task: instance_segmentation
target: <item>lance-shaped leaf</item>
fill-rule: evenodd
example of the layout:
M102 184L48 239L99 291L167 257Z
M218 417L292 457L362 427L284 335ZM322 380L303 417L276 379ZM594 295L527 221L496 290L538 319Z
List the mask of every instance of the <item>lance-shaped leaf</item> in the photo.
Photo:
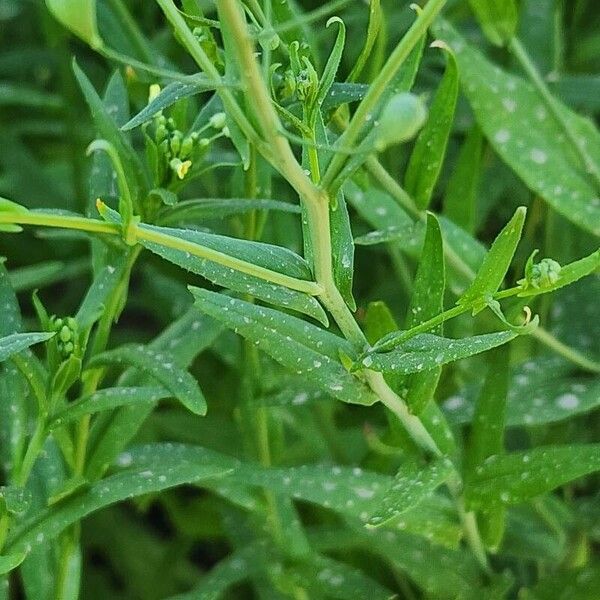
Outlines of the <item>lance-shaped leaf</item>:
M176 81L169 84L163 89L137 114L121 127L121 131L128 131L135 128L149 120L156 114L174 104L180 100L206 91L215 89L216 85L214 80L210 80L202 76L196 76L189 81Z
M452 462L445 457L434 461L428 465L420 468L413 463L406 464L396 473L393 483L380 499L379 505L373 512L367 524L373 527L388 525L408 510L419 504L423 498L431 494L453 474L454 468Z
M465 459L467 469L474 470L487 458L504 452L504 430L506 417L509 353L504 346L492 351L487 375L482 389L478 397L475 412L468 448ZM499 545L504 532L505 522L505 511L503 507L493 506L482 509L478 515L478 521L482 537L489 548L496 549Z
M23 561L28 554L22 550L21 552L13 553L6 555L0 555L0 575L4 575L8 573L19 566Z
M54 414L49 422L49 428L55 428L79 419L83 416L130 405L149 403L154 403L162 399L172 397L172 393L165 388L157 387L113 387L99 390L81 398Z
M511 39L515 32L518 20L518 12L516 4L514 0L469 0L471 7L488 39L495 45L501 46Z
M47 7L60 23L77 36L93 48L100 48L103 44L97 28L96 11L96 0L46 0Z
M346 33L346 29L342 20L338 17L331 17L326 24L327 28L333 23L337 23L338 27L338 33L330 55L323 71L315 101L315 109L319 111L333 83L340 64L345 43ZM315 113L313 119L313 123L317 116Z
M412 197L419 208L424 209L428 207L442 167L453 122L458 94L458 72L457 65L453 52L442 42L436 42L437 46L446 50L447 59L446 70L430 107L427 121L417 140L409 161L405 177L405 188Z
M97 479L110 465L116 456L131 440L153 409L155 403L144 403L125 406L106 415L99 415L91 429L88 465L86 475L88 479ZM185 314L175 321L148 345L155 352L168 352L176 366L181 369L188 367L197 355L212 344L223 330L219 323L201 314L195 307L191 307ZM130 368L119 380L120 385L133 386L144 385L151 386L154 382L152 376Z
M462 145L446 187L444 201L444 214L456 224L469 233L474 234L476 222L477 198L478 188L482 170L481 165L483 142L483 136L479 128L476 124L469 132Z
M506 343L515 338L519 333L512 331L504 331L459 339L451 339L429 334L419 334L409 339L387 353L369 353L356 367L365 367L386 373L417 373L438 367L442 365L476 355Z
M586 475L600 470L600 444L592 444L582 445L574 444L567 446L542 446L530 450L501 455L492 456L476 469L467 483L466 496L468 503L473 507L484 507L491 503L514 504L526 501Z
M432 213L427 215L427 228L422 252L414 282L413 290L405 322L405 326L407 330L419 325L443 312L443 303L445 287L445 274L443 240L438 221ZM408 390L406 400L412 411L418 414L429 402L433 397L441 372L441 366L424 372L413 374L408 377L405 383ZM441 325L432 331L439 335L443 331Z
M184 370L176 366L173 362L173 357L167 352L157 352L145 345L126 345L94 356L88 364L88 368L97 366L113 364L127 366L132 366L151 376L159 382L176 398L193 413L201 415L206 414L207 406L203 395L194 377Z
M150 467L144 460L137 464L137 455L145 453L144 446L135 451L121 456L118 465L124 469L43 510L38 512L19 524L11 533L6 547L12 553L27 551L40 544L47 544L49 540L56 538L64 529L88 515L107 506L133 497L156 492L184 484L196 483L201 480L220 477L230 471L235 464L234 460L200 448L195 448L193 453L181 451L180 447L168 443L168 445L152 445L152 459Z
M339 357L341 352L349 356L354 354L353 348L347 341L316 326L286 314L203 289L191 287L190 289L196 300L196 304L202 311L254 343L260 349L277 361L297 374L304 376L336 398L349 403L368 405L375 403L378 399L372 391L358 379L349 373L341 363Z
M211 219L219 219L258 210L283 212L296 214L300 214L300 209L297 205L286 202L268 199L236 198L207 198L205 199L194 199L180 202L163 215L160 221L161 225L167 225L201 221Z
M587 178L561 127L551 115L533 87L518 77L506 73L491 63L448 24L443 22L433 28L437 34L454 49L459 67L462 88L472 107L479 125L496 152L518 175L532 191L538 194L565 218L596 235L600 235L600 203L593 182ZM590 121L575 114L557 100L553 101L572 130L585 141L587 151L596 162L600 162L600 136Z
M289 281L292 286L299 284L296 280L305 281L307 290L314 287L309 267L303 259L286 248L191 230L186 230L145 225L139 225L138 241L143 246L174 264L200 275L217 284L238 292L247 293L268 302L307 314L326 324L327 318L321 306L316 299L306 293L284 286ZM260 273L262 277L256 276L252 273Z
M511 219L495 239L480 268L475 278L469 287L456 303L463 306L473 305L473 315L486 307L485 298L496 292L502 283L511 263L518 244L520 240L526 213L525 207L519 207Z
M46 341L54 336L55 332L42 332L38 333L16 333L0 338L0 362L4 361L35 344L36 344Z
M534 427L558 422L591 412L600 406L600 381L594 378L576 377L565 377L564 366L554 361L540 362L528 361L513 373L509 388L506 415L506 427ZM477 395L474 387L468 387L459 394L453 395L444 401L443 408L450 422L458 426L473 422Z

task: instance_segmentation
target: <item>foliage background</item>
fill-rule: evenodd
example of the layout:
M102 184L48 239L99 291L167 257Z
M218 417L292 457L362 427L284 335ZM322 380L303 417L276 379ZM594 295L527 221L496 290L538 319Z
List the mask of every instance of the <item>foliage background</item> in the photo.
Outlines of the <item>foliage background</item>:
M325 396L317 402L302 402L314 392L262 355L258 382L241 340L207 317L198 315L210 341L190 367L209 403L208 416L196 417L175 403L162 402L140 429L134 444L168 441L194 444L250 461L261 459L254 441L256 408L243 405L249 389L266 401L274 470L270 476L250 476L240 489L201 489L191 485L121 503L93 514L82 523L83 572L81 598L163 598L192 589L200 583L219 589L219 577L234 584L222 597L243 598L385 597L392 592L404 598L487 597L590 598L600 594L597 545L600 540L600 500L596 476L590 476L510 508L504 540L492 563L496 574L489 585L459 542L455 515L414 516L420 524L407 536L401 531L371 538L342 511L331 511L308 492L316 483L295 470L297 502L282 502L284 532L278 540L268 519L268 503L284 495L278 487L287 469L301 465L344 465L390 475L410 451L381 408L350 407ZM117 69L123 76L131 116L145 107L152 78L107 60L67 32L38 0L0 0L0 195L33 208L54 208L92 214L91 161L84 153L97 131L72 72L72 56L100 92ZM483 139L474 203L465 218L448 205L448 187L468 135L476 127L471 103L461 90L446 157L430 209L457 219L486 247L520 205L528 206L528 222L506 281L517 282L533 248L565 265L597 249L597 235L558 212L527 186L487 140ZM598 443L600 387L596 376L554 353L530 336L512 343L506 446L513 451L549 444ZM519 3L519 36L553 94L576 112L596 121L600 112L600 12L595 1L524 0ZM27 330L38 330L30 293L37 288L50 314L73 315L91 281L89 240L63 232L27 229L21 235L0 235L0 248L18 294ZM147 343L189 310L193 301L185 286L211 284L145 252L132 275L127 305L111 336L111 348L130 341ZM559 340L593 360L600 361L600 279L594 275L539 301L535 307L544 326ZM354 293L363 327L369 302L385 301L398 323L404 319L417 262L413 253L397 252L384 245L358 246L356 252ZM463 407L476 396L489 354L454 364L444 370L435 398L446 410L459 440L467 439L469 414ZM151 1L124 2L153 51L185 73L195 68L171 34L160 9ZM522 73L509 52L488 44L466 1L449 2L444 14L494 63L507 72ZM181 191L181 198L226 198L244 195L240 168L212 169ZM335 11L348 26L348 42L337 79L342 81L355 63L367 25L368 7L361 2L345 2ZM115 14L116 2L99 2L99 29L110 48L143 60L140 50ZM302 253L302 235L298 215L272 211L266 222L262 239ZM389 52L415 17L407 2L382 1ZM442 76L445 63L440 52L426 50L413 91L430 99ZM390 173L401 182L412 147L411 143L389 149L380 157ZM244 217L205 220L198 225L235 237L244 236ZM323 65L336 34L319 19L310 27ZM491 322L462 316L445 330L453 338L483 330ZM353 234L358 237L377 227L355 208L351 211ZM271 198L294 203L294 194L282 180L275 178ZM221 140L208 161L232 160L233 148ZM556 409L556 402L570 393L578 398L575 414ZM189 121L210 95L192 97L185 109ZM546 421L526 411L538 400L550 407ZM323 8L320 2L298 2L301 11ZM41 593L27 598L52 598L52 584ZM299 549L308 539L311 549L308 559ZM367 81L377 67L376 56L365 75ZM235 561L247 577L237 582ZM524 135L535 123L517 125ZM25 594L27 584L17 583L15 589ZM256 490L271 489L266 497Z

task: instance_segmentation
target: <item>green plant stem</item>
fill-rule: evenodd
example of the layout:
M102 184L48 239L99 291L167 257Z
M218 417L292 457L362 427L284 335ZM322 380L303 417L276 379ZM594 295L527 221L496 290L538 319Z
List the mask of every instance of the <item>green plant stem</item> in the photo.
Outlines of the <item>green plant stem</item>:
M337 144L344 147L354 147L366 124L374 120L374 113L382 96L388 89L402 64L444 6L446 0L430 0L418 15L414 23L402 38L371 85L366 95L358 106L346 130L338 140ZM323 177L322 184L323 189L329 190L338 175L342 170L347 157L335 153Z
M318 284L312 281L301 280L245 261L209 248L166 234L137 227L135 233L136 239L159 244L177 250L212 261L240 272L298 291L313 295L319 295L322 290Z
M143 240L160 244L166 247L186 252L272 283L282 285L291 289L311 295L318 295L323 291L319 284L312 281L301 280L245 261L209 248L163 233L146 230L132 224L131 234L135 241ZM121 227L117 224L108 223L83 217L76 217L28 212L0 212L0 223L22 224L61 228L121 236Z
M526 74L548 109L566 136L580 160L585 170L594 180L596 190L600 192L600 171L594 159L589 153L582 142L579 137L565 117L545 82L520 41L517 37L512 37L508 45L511 51Z

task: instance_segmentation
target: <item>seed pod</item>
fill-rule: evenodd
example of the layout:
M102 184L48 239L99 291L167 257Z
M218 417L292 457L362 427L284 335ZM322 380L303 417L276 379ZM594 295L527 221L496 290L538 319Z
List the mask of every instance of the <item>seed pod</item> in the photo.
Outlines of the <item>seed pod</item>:
M401 93L392 97L385 106L378 121L375 132L375 149L380 152L392 145L404 142L414 137L425 122L427 117L427 110L421 99L413 94L407 93Z

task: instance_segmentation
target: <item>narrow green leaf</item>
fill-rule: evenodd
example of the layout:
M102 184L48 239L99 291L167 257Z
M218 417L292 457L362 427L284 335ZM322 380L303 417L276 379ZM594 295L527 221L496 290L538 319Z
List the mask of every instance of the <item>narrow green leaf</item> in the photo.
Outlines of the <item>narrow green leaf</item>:
M52 332L42 332L38 333L15 333L0 338L0 362L4 361L35 344L44 342L53 337L56 334Z
M127 260L125 256L119 256L116 261L103 267L95 276L76 314L75 318L79 326L84 330L90 327L102 316L107 301L126 273L127 265Z
M397 330L396 322L389 308L385 302L381 301L369 303L366 313L364 326L365 330L365 334L369 343L373 344L386 335L391 332Z
M495 239L480 268L475 278L469 287L456 303L465 306L473 305L473 315L485 307L484 298L496 292L502 283L511 263L518 244L520 240L526 214L526 207L519 207L512 218Z
M509 354L505 348L500 348L490 353L490 365L481 391L477 399L466 461L471 470L482 463L489 456L502 453L504 448L504 429L506 414L508 383L508 372Z
M232 469L233 460L200 448L194 448L194 453L182 452L178 446L172 444L152 446L152 457L146 457L144 447L120 456L118 465L124 469L96 483L80 493L69 497L39 512L21 523L12 531L6 547L12 553L22 552L55 539L64 529L88 515L107 506L133 497L157 492L184 484L196 483L202 480L221 477Z
M175 206L166 211L160 220L160 225L174 225L212 219L220 219L230 216L247 213L255 210L274 211L296 214L300 214L300 209L297 205L286 202L268 199L234 198L218 199L212 198L193 199L180 202Z
M386 229L376 230L355 238L354 240L355 244L365 246L377 245L382 243L399 242L403 245L411 244L422 239L422 229L419 225L415 225L411 223L387 227Z
M96 13L96 0L46 0L46 4L48 8L58 21L70 31L81 39L95 49L102 47L103 43L97 28Z
M469 0L470 5L478 20L485 34L490 41L497 46L501 46L507 43L513 36L516 30L518 19L518 13L516 4L514 0Z
M135 435L155 406L151 403L126 406L111 412L109 415L98 415L91 430L86 477L91 480L97 479L110 465L118 454ZM195 307L191 307L150 343L149 347L156 352L168 352L176 366L181 369L187 368L198 354L214 343L215 339L222 333L223 327L217 322L201 314ZM153 377L130 368L119 380L120 385L135 386L152 386Z
M508 383L509 352L504 346L492 351L490 357L490 364L483 387L478 397L468 447L465 458L466 468L472 471L482 464L484 460L493 455L498 455L504 453L504 433L506 414ZM503 507L494 506L483 508L478 515L478 521L482 537L489 548L497 549L503 536L505 525L505 511Z
M338 23L338 33L331 52L323 71L318 90L315 102L315 109L319 111L335 79L341 60L346 38L346 29L342 20L338 17L332 17L327 22L326 26L328 27L333 23ZM315 113L314 119L318 116Z
M439 224L435 216L429 212L427 216L427 228L421 256L415 277L412 294L405 321L405 328L408 330L434 317L443 312L443 302L445 290L445 274L443 240ZM406 401L412 412L419 414L428 404L432 399L441 374L441 366L430 370L410 375L405 382L407 390ZM441 324L433 333L442 335L443 329Z
M526 361L512 376L509 388L506 415L506 426L511 427L535 427L559 422L591 412L600 406L600 381L579 377L565 377L564 369L556 361L540 362ZM444 400L443 407L448 419L456 426L473 422L475 408L476 390L471 387L464 390L461 394L454 395Z
M282 247L196 231L160 227L149 225L140 225L139 229L142 235L139 241L143 246L167 260L183 268L198 274L217 284L238 292L247 293L267 302L294 310L309 315L321 322L328 323L323 309L316 299L302 292L294 290L236 270L234 265L230 266L226 264L229 256L277 273L307 281L312 280L312 274L307 264L301 257ZM192 244L191 249L177 249L143 238L145 232L167 235ZM204 247L210 249L221 255L225 264L221 264L193 254L193 246L197 246L200 252Z
M196 76L188 82L176 81L170 83L161 90L144 108L121 127L121 131L128 131L133 129L152 119L154 115L171 106L180 100L210 90L214 90L216 86L215 82L202 76Z
M0 575L4 575L16 568L22 563L28 553L22 551L20 552L14 553L6 555L0 555Z
M0 197L0 214L4 212L9 213L24 213L29 212L27 208L17 203L11 201L7 199ZM18 233L22 231L22 227L20 226L9 223L0 223L0 232L13 233Z
M402 467L395 475L393 483L380 500L378 506L373 512L367 524L372 527L377 527L389 525L393 522L397 521L398 517L421 502L423 498L430 495L454 473L454 468L452 463L448 458L436 460L424 467L410 463Z
M116 150L128 175L128 184L133 197L137 196L138 187L146 182L146 175L138 156L112 116L108 111L104 103L85 74L74 60L73 69L75 76L90 110L91 115L100 137L108 141Z
M444 214L456 224L473 235L475 229L476 219L478 188L482 170L481 164L483 145L483 138L480 128L476 125L471 128L464 140L446 187L444 199Z
M334 273L334 279L337 287L345 301L352 311L356 310L356 304L353 295L354 257L354 242L351 227L350 219L346 202L343 192L339 191L337 195L336 206L330 208L330 226L333 251Z
M355 82L360 76L369 58L377 40L383 19L380 0L370 0L369 5L369 20L364 45L347 79L348 82Z
M453 122L458 94L458 70L454 53L442 42L436 42L440 47L446 50L447 62L444 75L433 99L429 112L427 122L418 137L407 167L405 178L405 188L412 197L419 208L426 209L429 205L442 167Z
M204 312L252 342L275 360L296 373L304 376L336 398L348 403L368 405L374 404L378 399L367 387L345 369L338 358L341 351L352 357L354 350L347 341L309 323L274 310L261 307L239 300L206 290L192 287L190 290L194 296L198 307Z
M174 394L165 388L157 387L113 387L99 390L91 394L80 398L63 409L55 413L49 421L48 427L52 429L59 427L76 420L83 416L134 404L155 403L159 400L170 397Z
M359 101L363 99L367 93L369 88L368 84L348 83L334 82L323 102L321 109L324 115L331 110L341 105Z
M97 366L114 364L132 366L151 376L159 382L176 398L187 408L192 412L199 415L205 415L207 408L205 399L195 379L186 371L173 364L173 357L169 353L157 352L147 346L139 345L127 345L94 356L88 364L88 369Z
M467 500L472 507L484 507L492 503L513 504L520 503L552 490L571 481L600 470L600 444L579 445L573 444L568 446L543 446L524 451L490 457L483 464L476 468L472 477L468 482L466 489Z
M510 166L532 191L539 195L564 217L587 231L600 235L600 205L597 191L582 171L579 160L574 156L572 148L561 127L550 114L531 85L520 78L506 73L490 62L447 23L443 22L433 28L455 51L459 67L462 88L472 107L479 125L497 154ZM557 107L571 128L585 141L588 153L600 163L600 136L590 121L577 115L555 100Z
M439 367L445 364L476 355L506 343L517 337L518 333L511 331L504 331L495 333L486 334L460 339L445 338L430 334L419 334L402 343L392 351L385 353L372 353L367 355L358 366L367 368L387 373L401 373L405 374L416 373Z

